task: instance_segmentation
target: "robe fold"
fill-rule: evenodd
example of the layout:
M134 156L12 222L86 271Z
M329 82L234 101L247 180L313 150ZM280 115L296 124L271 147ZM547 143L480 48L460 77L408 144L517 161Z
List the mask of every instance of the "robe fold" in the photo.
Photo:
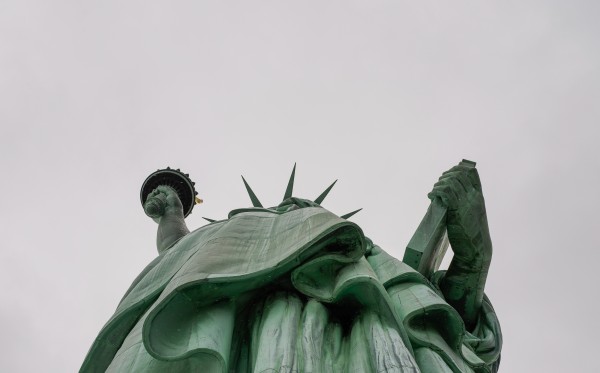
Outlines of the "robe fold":
M444 272L439 272L427 279L371 243L358 226L320 207L307 207L283 213L261 208L240 210L230 215L229 219L212 223L186 235L158 257L136 279L94 342L81 368L81 372L383 372L496 372L498 364L502 340L498 321L489 300L485 299L477 325L473 331L467 332L459 314L445 302L437 285Z

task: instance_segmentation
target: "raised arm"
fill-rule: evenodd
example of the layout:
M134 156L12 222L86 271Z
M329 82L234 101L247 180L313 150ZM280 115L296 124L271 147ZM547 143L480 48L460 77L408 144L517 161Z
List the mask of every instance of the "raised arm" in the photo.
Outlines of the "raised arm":
M182 204L175 190L168 186L159 186L149 194L144 205L144 210L146 214L158 223L157 236L157 248L159 253L161 253L177 240L189 233L189 231L185 223Z
M455 308L461 315L466 325L467 329L471 330L475 325L482 302L485 284L492 256L492 245L489 232L484 201L479 176L475 168L459 165L443 173L431 192L428 196L430 199L439 198L448 209L447 218L447 228L449 240L454 254L453 258L446 274L440 285L447 302Z

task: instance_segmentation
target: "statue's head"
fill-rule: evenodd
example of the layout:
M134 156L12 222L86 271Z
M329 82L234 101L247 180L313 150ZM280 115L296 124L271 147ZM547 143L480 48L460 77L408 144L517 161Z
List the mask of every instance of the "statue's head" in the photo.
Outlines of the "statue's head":
M320 207L320 205L315 202L309 200L296 197L289 197L281 202L278 206L270 208L275 210L279 212L286 212L291 211L302 208L309 207Z
M254 207L233 210L229 214L229 218L239 213L251 211L261 210L280 214L308 207L321 207L321 204L337 181L335 181L320 194L314 201L307 199L292 196L295 174L296 165L294 165L282 202L276 206L273 207L265 208L259 200L242 175L242 179L246 188L252 203ZM342 218L346 219L361 210L359 209L341 216ZM206 219L210 221L215 221L212 219Z

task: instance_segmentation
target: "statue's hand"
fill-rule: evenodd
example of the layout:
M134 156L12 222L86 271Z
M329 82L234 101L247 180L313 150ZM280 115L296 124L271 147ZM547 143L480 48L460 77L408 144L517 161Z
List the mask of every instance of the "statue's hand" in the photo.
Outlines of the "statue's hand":
M431 201L438 197L448 210L447 217L447 229L450 242L455 258L475 270L479 270L484 263L491 261L491 243L488 230L485 206L479 175L475 168L464 165L457 165L444 173L428 195Z
M176 192L172 187L161 185L152 191L148 196L144 205L144 210L147 215L155 220L157 220L165 216L170 216L181 217L183 220L183 206Z

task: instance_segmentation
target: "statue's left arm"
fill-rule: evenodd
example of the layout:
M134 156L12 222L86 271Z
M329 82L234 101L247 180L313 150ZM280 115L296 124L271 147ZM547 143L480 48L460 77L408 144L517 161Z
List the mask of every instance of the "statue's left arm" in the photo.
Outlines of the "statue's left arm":
M475 168L459 164L443 174L428 196L432 199L439 198L448 209L447 218L447 228L449 240L454 254L453 258L445 276L440 283L440 287L447 302L460 313L468 330L472 330L476 323L483 300L485 284L492 257L492 246L489 231L484 200L479 176Z

